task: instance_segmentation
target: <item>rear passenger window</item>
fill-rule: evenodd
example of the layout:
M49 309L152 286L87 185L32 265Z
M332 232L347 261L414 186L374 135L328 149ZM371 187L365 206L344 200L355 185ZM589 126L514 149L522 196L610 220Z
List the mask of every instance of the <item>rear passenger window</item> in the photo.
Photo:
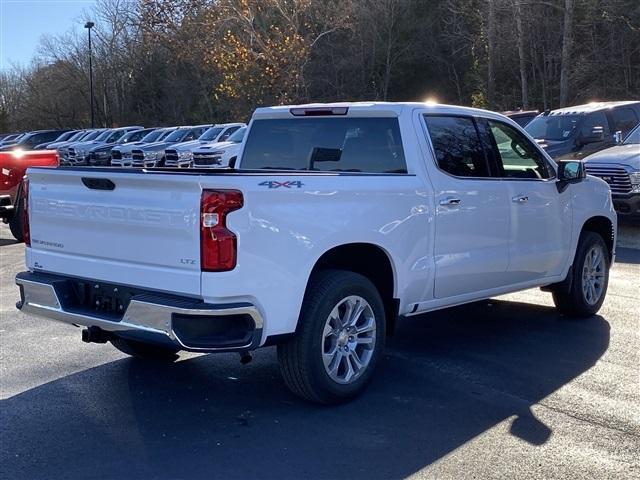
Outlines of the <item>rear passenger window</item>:
M614 125L614 131L621 131L623 137L627 135L638 123L638 118L635 112L630 108L621 108L612 110L612 114Z
M249 132L240 166L245 169L280 169L349 172L384 173L408 173L397 118L359 118L355 117L331 118L308 117L293 119L275 119L255 120Z
M610 136L609 123L605 114L601 111L588 114L582 125L581 129L582 135L588 136L592 134L596 128L602 128L603 133L606 138L609 134Z
M463 177L487 177L491 176L484 150L474 120L469 117L424 115L425 119L439 168L452 175Z

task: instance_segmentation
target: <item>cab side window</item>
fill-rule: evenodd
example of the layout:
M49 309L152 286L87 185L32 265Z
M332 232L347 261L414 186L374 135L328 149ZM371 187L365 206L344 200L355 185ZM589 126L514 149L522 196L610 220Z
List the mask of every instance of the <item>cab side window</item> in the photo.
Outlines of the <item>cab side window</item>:
M638 118L635 112L630 108L620 108L612 110L612 114L613 122L615 131L621 131L623 139L638 123Z
M487 120L488 126L495 143L493 147L497 149L496 159L498 163L498 170L501 177L529 179L546 179L551 177L551 170L543 156L537 148L520 132L509 125L493 120Z
M599 110L598 112L594 112L588 115L587 116L582 125L581 130L582 135L587 136L592 135L595 129L601 128L605 138L609 136L611 132L610 131L609 124L605 114Z
M484 150L475 122L471 117L453 116L424 115L425 120L434 150L437 163L440 169L454 176L461 177L490 177L491 175L487 159Z
M130 136L128 142L136 142L140 140L144 137L146 133L150 133L148 132L144 133L146 132L144 130L140 130Z
M226 141L236 130L240 128L239 126L234 126L236 127L229 127L220 137L218 141Z

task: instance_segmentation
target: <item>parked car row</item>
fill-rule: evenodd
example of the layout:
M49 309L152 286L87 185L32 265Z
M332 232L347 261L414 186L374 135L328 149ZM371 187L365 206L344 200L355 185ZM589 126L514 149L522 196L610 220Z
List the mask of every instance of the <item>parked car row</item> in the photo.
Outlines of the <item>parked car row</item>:
M77 130L63 129L61 130L42 130L20 133L9 134L0 140L0 151L25 150L33 150L42 148L42 146L57 141L63 137L69 138L78 131Z
M620 102L596 102L544 112L531 119L527 118L532 112L514 111L504 113L518 123L529 121L523 127L554 160L574 159L584 160L587 173L598 177L607 182L610 187L617 215L640 217L640 101L622 101Z
M146 138L136 144L125 145L114 148L111 153L111 165L126 167L168 167L187 168L195 166L206 167L220 167L229 165L228 161L223 164L221 160L222 154L228 151L237 153L237 148L242 140L246 125L242 123L228 123L224 124L172 127L165 129L155 138ZM207 155L212 150L220 156L212 162L208 157L199 164L195 164L196 159L201 160L203 151Z
M242 137L235 136L233 141L229 141L235 133L247 126L242 123L228 123L154 128L126 127L91 132L78 142L67 142L56 146L61 158L61 165L78 166L107 166L152 168L153 167L169 167L188 168L194 166L194 152L202 147L206 154L212 146L219 158L231 146L239 145ZM221 157L204 166L214 167L227 166L221 163Z
M222 124L146 128L141 126L130 126L106 129L67 130L63 131L55 130L30 132L21 134L8 134L0 140L0 151L49 149L58 151L61 166L87 166L152 167L170 167L187 168L195 166L206 168L226 167L239 149L246 127L245 123L226 123Z
M623 102L596 102L544 112L529 122L524 128L546 151L553 159L582 159L593 153L618 144L640 123L640 101L627 101Z

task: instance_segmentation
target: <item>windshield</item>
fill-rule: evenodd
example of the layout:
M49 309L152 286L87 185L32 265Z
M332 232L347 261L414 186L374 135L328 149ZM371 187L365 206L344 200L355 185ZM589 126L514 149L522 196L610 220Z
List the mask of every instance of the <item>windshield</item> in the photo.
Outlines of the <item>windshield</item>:
M145 135L140 141L140 142L149 143L156 141L162 134L163 132L160 130L153 130Z
M187 133L191 131L191 129L189 128L182 128L184 129L179 129L175 130L164 139L168 142L177 142L181 140Z
M202 134L198 139L199 140L210 141L216 139L222 131L224 129L221 127L211 127Z
M132 130L124 135L120 138L119 143L126 143L132 141L131 139L141 134L140 130Z
M20 143L27 143L36 137L37 133L30 133L20 138Z
M81 131L77 132L72 136L67 140L69 141L75 141L80 139L87 135L87 132L85 131Z
M135 131L130 131L124 135L119 139L119 143L127 143L130 139L132 137L139 132Z
M100 131L91 131L93 132L89 132L86 136L82 137L81 141L88 141L96 139L96 137L102 133L104 133Z
M54 141L54 142L58 142L65 141L73 136L77 132L71 131L70 132L66 132L58 136Z
M237 143L241 143L244 137L247 127L242 127L232 134L227 140L228 142Z
M106 139L110 137L110 136L113 132L109 130L107 130L102 132L94 139L97 141L105 141Z
M637 125L635 129L630 132L623 142L623 144L640 144L640 125Z
M400 134L398 119L389 117L371 118L316 118L255 120L251 132L247 139L241 165L243 169L277 169L385 173L406 173L407 169Z
M532 120L529 124L526 125L525 130L533 137L538 139L562 141L567 139L575 132L584 116L580 115L551 115L547 116L541 115Z
M108 138L105 143L113 143L115 142L123 136L123 135L127 132L123 130L119 130L112 132L112 133Z
M170 129L162 131L158 138L155 140L158 141L164 140L174 131L176 131L173 129Z

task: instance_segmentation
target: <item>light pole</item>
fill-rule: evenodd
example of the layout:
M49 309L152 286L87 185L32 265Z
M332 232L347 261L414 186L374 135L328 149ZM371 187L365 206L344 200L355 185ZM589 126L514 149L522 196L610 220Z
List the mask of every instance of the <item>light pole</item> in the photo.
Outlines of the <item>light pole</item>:
M84 26L88 31L89 56L90 83L90 97L91 119L91 127L94 128L94 103L93 82L92 59L92 54L91 31L92 27L94 27L94 22L87 21Z

